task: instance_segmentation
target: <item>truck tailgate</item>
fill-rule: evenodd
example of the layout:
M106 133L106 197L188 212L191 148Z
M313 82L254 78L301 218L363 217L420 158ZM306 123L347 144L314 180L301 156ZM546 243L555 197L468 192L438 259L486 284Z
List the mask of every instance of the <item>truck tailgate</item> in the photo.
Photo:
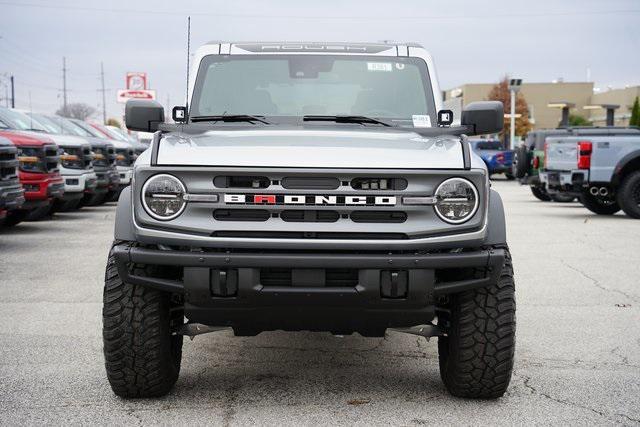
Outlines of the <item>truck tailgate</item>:
M578 151L577 142L574 140L554 140L546 142L546 170L573 170L578 168L577 164L578 158Z

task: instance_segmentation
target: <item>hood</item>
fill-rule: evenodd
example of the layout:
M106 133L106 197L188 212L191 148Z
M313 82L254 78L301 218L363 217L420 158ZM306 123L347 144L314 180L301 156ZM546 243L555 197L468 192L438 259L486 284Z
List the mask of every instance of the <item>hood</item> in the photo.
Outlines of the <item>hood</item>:
M88 139L78 136L55 134L44 134L36 132L28 132L26 131L23 133L32 136L39 137L44 135L51 140L56 144L60 146L68 146L75 147L89 145Z
M368 129L364 130L258 129L254 130L213 130L195 135L173 133L166 136L160 141L157 161L159 165L209 166L319 168L458 169L463 169L462 147L457 137L424 137L412 132L387 130L381 131Z
M114 146L114 145L111 140L95 137L82 137L93 147L103 147Z
M0 131L0 136L5 137L18 146L41 146L47 144L52 144L55 142L45 134L36 133L32 132L12 131Z

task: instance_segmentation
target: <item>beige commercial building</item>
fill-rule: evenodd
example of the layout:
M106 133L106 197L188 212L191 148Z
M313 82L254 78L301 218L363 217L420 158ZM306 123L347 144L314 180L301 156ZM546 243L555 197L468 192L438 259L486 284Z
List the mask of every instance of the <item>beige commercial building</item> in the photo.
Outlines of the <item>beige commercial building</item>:
M605 104L613 104L621 106L615 111L615 126L628 126L632 106L636 96L640 96L640 86L636 86L599 92L594 90L594 84L590 82L525 83L521 87L521 91L528 105L530 117L534 129L553 128L557 127L561 118L561 110L557 108L549 108L548 104L560 102L567 102L575 104L570 113L582 116L597 126L605 126L606 112L603 108L584 109L585 106ZM495 83L466 84L447 90L443 93L445 107L454 111L454 116L459 118L462 108L471 102L486 100Z

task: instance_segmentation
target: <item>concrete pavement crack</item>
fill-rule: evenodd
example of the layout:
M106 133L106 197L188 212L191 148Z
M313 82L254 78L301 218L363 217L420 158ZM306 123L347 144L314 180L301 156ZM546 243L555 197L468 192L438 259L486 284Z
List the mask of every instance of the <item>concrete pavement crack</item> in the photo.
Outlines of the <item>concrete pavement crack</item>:
M532 385L530 383L531 377L523 375L518 375L523 379L523 383L526 388L529 389L532 394L539 396L560 404L582 409L587 410L602 417L620 424L624 424L618 420L612 418L607 414L599 410L564 399L556 398L552 396L547 393L540 391ZM615 414L613 415L623 416L629 419L629 417L623 414Z
M620 290L608 288L600 283L600 281L596 279L584 272L580 269L573 266L569 264L564 260L560 259L561 263L568 268L576 272L585 278L589 280L598 288L606 292L613 293L618 293L626 298L635 302L639 302L639 300L635 297Z

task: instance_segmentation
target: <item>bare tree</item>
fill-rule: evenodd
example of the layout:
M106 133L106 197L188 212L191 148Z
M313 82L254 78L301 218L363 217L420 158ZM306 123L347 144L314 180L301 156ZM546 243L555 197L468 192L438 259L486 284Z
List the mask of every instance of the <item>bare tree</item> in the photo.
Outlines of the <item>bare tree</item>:
M95 113L96 109L87 104L81 103L69 103L66 107L62 107L56 111L56 114L65 117L78 119L85 120Z

